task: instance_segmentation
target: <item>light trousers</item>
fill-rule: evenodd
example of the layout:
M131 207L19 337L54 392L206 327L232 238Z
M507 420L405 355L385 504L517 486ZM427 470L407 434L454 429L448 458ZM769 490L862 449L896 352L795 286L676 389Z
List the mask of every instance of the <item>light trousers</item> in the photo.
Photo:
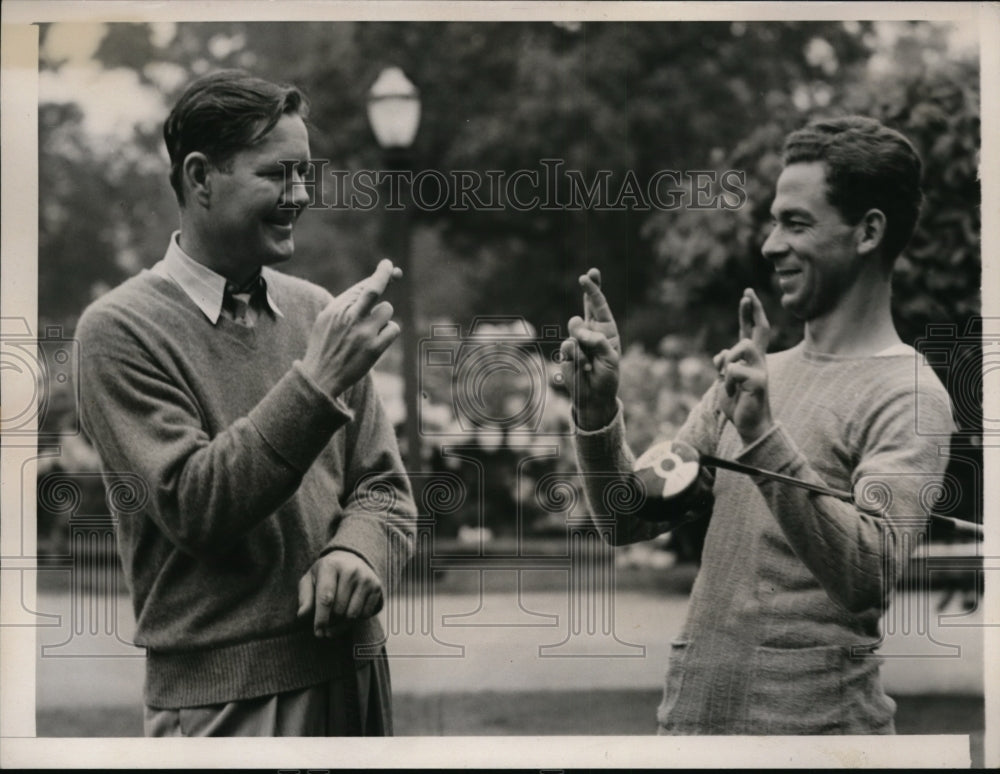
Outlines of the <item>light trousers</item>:
M350 675L317 685L273 695L213 705L174 709L144 708L144 730L147 737L176 736L392 736L391 689L387 660L381 656L359 666L354 677Z

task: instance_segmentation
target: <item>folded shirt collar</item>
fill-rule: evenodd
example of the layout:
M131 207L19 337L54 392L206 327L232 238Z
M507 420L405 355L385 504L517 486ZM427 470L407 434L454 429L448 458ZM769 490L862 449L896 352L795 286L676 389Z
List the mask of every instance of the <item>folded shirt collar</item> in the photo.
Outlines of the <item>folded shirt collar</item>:
M227 281L225 277L215 272L186 254L179 246L179 231L175 231L171 236L168 247L162 260L153 267L152 271L175 281L214 325L217 323L221 314ZM265 295L266 303L271 312L280 318L284 316L271 294L269 279L270 269L263 267L261 273L265 286Z

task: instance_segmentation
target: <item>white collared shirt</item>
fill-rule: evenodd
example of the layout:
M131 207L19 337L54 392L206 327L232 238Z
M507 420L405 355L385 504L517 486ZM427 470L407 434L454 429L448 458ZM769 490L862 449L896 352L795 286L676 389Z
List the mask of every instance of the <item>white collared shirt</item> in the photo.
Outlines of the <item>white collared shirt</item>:
M171 236L168 247L162 260L153 266L150 271L176 282L214 325L222 314L224 294L227 282L225 277L215 272L186 254L179 246L179 231L175 231ZM271 312L280 318L284 316L269 291L268 274L271 270L262 266L261 275L265 283L265 296L267 305Z

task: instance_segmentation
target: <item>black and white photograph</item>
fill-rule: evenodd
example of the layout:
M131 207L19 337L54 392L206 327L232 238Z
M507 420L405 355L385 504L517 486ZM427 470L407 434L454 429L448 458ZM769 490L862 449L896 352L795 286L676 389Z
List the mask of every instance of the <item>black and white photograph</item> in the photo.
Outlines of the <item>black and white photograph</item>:
M0 763L6 768L247 768L276 771L357 768L991 767L1000 766L996 502L1000 319L996 272L1000 4L990 3L363 3L11 2L2 7L2 529L0 533ZM212 742L157 743L154 737L216 737Z

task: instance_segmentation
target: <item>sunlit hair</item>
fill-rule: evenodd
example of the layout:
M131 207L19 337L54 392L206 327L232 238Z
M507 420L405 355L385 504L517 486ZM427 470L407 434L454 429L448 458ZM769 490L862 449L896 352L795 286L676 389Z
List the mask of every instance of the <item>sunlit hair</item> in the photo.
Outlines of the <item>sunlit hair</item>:
M912 236L919 214L922 198L920 184L922 164L919 156L910 141L900 133L868 117L851 116L817 121L787 136L783 159L785 166L796 163L823 162L826 168L827 199L848 223L855 224L871 209L879 209L886 216L886 230L882 245L885 267L889 268Z
M296 114L305 119L308 113L308 103L304 95L294 86L277 84L255 77L242 70L223 70L199 78L188 87L176 104L164 124L163 133L171 163L170 181L179 202L184 203L182 172L184 159L192 152L203 152L214 166L223 170L236 154L262 140L275 126L284 114Z

